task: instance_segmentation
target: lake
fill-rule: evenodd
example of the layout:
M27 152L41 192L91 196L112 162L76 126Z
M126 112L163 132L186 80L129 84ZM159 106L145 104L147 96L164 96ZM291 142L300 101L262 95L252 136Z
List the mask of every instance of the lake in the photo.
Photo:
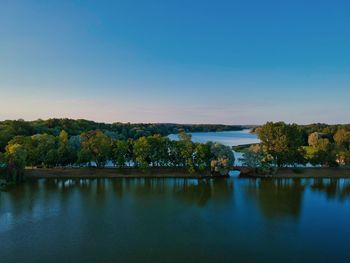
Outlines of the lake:
M212 132L198 132L188 133L192 135L192 141L202 143L209 141L216 142L229 146L235 146L239 145L259 143L261 141L257 138L257 134L251 133L249 129L244 129L246 130L236 131ZM242 158L242 154L234 151L235 159L235 165L241 165L240 158ZM172 134L168 137L173 140L178 140L178 134ZM233 174L238 174L238 172L233 172Z
M11 188L6 192L0 192L0 262L181 262L349 262L350 254L349 246L350 242L350 179L244 179L236 177L212 179L128 179L62 180L46 179L32 180ZM209 134L210 140L224 142L228 145L248 143L235 132L233 138L224 133ZM202 134L194 134L193 140L205 140ZM250 141L252 135L244 130L242 137L247 136Z
M228 146L234 146L246 144L258 143L259 139L257 138L256 134L252 133L251 134L249 129L245 129L247 130L235 131L213 132L202 132L188 133L192 135L192 141L197 142L204 143L208 141L218 142ZM170 134L169 138L174 140L178 138L178 134Z
M336 180L322 179L295 180L285 179L264 181L232 177L227 179L198 180L174 179L151 179L41 180L27 182L0 194L0 248L1 262L200 262L349 262L350 254L349 246L350 242L350 180Z

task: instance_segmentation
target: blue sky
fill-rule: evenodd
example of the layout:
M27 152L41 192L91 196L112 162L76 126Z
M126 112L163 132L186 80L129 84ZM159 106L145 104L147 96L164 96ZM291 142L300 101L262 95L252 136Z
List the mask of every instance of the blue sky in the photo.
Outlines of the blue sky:
M350 123L350 1L344 0L326 1L322 0L264 1L253 0L227 1L213 0L189 1L144 0L134 1L32 1L0 0L0 119L31 119L56 117L84 118L99 121L204 123L259 124L269 120L303 123L319 122L338 123Z

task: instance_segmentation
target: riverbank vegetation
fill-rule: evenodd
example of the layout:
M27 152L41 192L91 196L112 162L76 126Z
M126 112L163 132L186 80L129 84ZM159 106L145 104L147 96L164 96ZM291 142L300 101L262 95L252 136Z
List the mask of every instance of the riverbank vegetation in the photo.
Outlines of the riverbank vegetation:
M332 167L345 166L350 164L350 125L325 125L319 124L303 126L299 126L295 124L287 124L283 122L269 122L254 130L262 143L253 145L243 155L242 162L244 166L251 168L254 173L261 174L272 174L276 172L278 168L287 167L298 167L310 165L318 167Z
M217 143L193 143L187 131L209 131L242 130L245 126L219 125L146 124L125 124L119 123L109 124L99 123L83 120L57 119L51 119L46 121L41 120L29 122L20 120L0 122L0 176L8 181L22 181L25 167L40 168L66 168L93 167L102 168L106 166L122 169L130 167L144 171L156 168L177 168L184 170L188 173L209 172L213 174L227 175L234 163L234 157L231 148ZM321 124L305 125L287 124L283 122L269 122L264 125L253 130L262 143L251 145L244 145L233 149L243 151L242 165L256 174L275 174L279 168L293 168L309 166L320 167L334 167L350 165L350 125L329 125ZM179 133L179 140L175 141L171 140L167 137L168 133Z
M183 168L187 173L204 172L209 172L219 175L227 175L234 162L234 156L230 147L215 143L210 142L206 143L195 143L191 141L191 136L183 131L179 132L179 140L174 141L165 136L158 134L147 136L141 136L136 139L130 138L124 139L112 137L108 131L96 130L87 131L80 134L71 136L63 129L57 136L51 134L45 133L28 136L22 135L18 135L9 140L5 147L5 151L1 153L0 160L1 165L6 171L4 178L8 181L19 181L23 180L24 172L25 167L47 168L64 167L92 167L103 168L108 164L120 169L128 167L133 167L145 171L150 168L164 167L173 168Z

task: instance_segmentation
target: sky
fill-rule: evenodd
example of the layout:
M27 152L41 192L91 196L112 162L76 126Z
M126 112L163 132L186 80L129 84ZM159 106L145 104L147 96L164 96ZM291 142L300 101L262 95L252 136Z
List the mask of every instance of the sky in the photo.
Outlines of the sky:
M0 0L0 120L13 119L81 118L106 122L156 122L189 123L258 124L268 121L280 121L302 123L350 123L350 0L230 0L173 0L76 1L24 0Z

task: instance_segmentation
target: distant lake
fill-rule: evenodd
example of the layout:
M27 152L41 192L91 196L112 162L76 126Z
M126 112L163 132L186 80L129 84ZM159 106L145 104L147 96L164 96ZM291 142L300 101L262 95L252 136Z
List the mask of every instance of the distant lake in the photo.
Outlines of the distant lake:
M216 142L229 146L235 146L239 145L248 144L258 143L261 141L257 138L257 134L251 133L249 129L245 129L247 130L237 131L212 132L200 132L188 133L192 135L192 141L197 142L204 143L209 141ZM235 160L236 165L240 165L241 163L238 159L242 158L242 154L235 152L235 156L236 162ZM168 137L173 140L178 140L178 134L172 134Z
M138 262L311 262L349 262L350 254L350 180L311 179L305 180L282 179L278 180L244 179L232 178L199 180L187 179L107 179L85 180L52 180L44 179L29 181L13 188L7 192L0 192L0 262Z
M256 134L252 133L251 134L249 129L246 130L238 131L211 132L202 132L188 133L192 135L192 140L195 142L205 143L205 142L209 141L221 143L228 146L234 146L246 144L258 143L259 139L257 138ZM170 137L169 138L174 140L179 138L177 134L172 134L168 136Z

